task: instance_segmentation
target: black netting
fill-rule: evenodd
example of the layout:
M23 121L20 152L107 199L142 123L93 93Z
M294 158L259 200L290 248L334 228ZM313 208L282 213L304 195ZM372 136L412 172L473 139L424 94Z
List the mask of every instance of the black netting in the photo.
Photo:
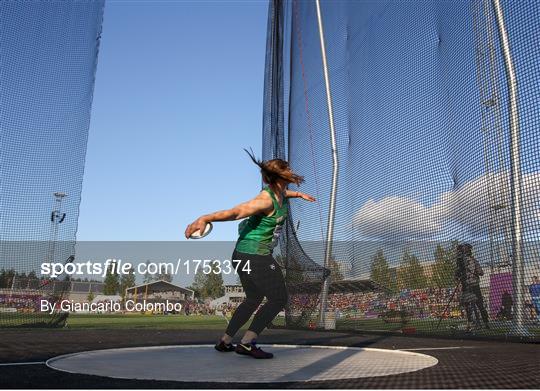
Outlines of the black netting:
M62 324L64 317L56 311L49 315L39 310L40 300L59 301L71 284L67 277L50 280L40 277L41 262L71 262L74 249L94 82L100 38L104 0L80 2L48 1L4 1L0 3L0 261L0 326L11 326L47 324Z
M328 298L323 307L341 328L453 334L472 330L477 333L502 336L509 333L538 336L540 332L540 282L534 278L540 275L540 211L538 202L540 185L539 123L539 3L502 1L500 15L496 12L499 1L477 0L469 2L431 1L380 1L321 1L321 9L339 162L337 198L332 252L327 269L331 270ZM263 158L284 157L306 180L299 189L316 197L317 203L292 202L291 217L280 247L284 262L305 272L286 272L292 297L286 318L291 323L303 313L303 325L315 324L319 316L332 178L332 156L327 99L315 1L273 1L270 3L264 111ZM471 244L473 257L468 256L465 244ZM474 268L474 257L483 271ZM509 46L503 44L506 35Z
M283 267L287 287L289 294L289 302L286 313L286 321L288 326L307 326L312 321L313 313L313 308L319 301L319 297L324 280L328 274L325 268L321 266L321 259L313 260L305 251L296 234L296 229L293 225L293 219L294 211L289 210L290 217L286 223L276 258ZM279 158L286 159L288 151L284 126L285 108L285 103L289 99L284 94L284 61L282 56L284 39L284 24L285 10L276 2L277 7L270 3L268 15L267 47L266 58L263 129L263 159Z

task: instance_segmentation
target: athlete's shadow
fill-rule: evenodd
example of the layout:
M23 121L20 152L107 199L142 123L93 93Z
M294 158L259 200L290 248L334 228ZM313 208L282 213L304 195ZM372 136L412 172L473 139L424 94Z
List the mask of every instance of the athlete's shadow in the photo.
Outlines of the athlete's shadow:
M356 354L361 354L365 352L359 351L358 348L366 347L388 338L388 336L383 335L374 337L362 342L351 345L348 347L353 347L357 349L336 349L334 354L322 358L286 375L282 376L278 381L294 381L295 374L300 374L301 372L304 377L308 373L311 378L319 374L321 374L329 370L350 357ZM350 338L350 335L346 336L336 336L331 338L332 340L340 338ZM284 349L280 352L284 352L290 350L299 349L291 347L291 348ZM314 345L314 342L325 342L313 340L310 345L306 344L305 346ZM347 377L354 377L352 376L344 376Z
M308 338L297 339L293 338L286 338L281 342L282 339L278 337L278 341L274 336L274 343L305 345L318 345L362 347L367 347L373 344L392 337L396 337L396 335L372 335L364 340L350 344L343 344L336 340L359 338L366 337L366 335L354 332L355 333L348 333L344 330L344 334L327 336L319 336ZM270 343L265 341L260 343Z

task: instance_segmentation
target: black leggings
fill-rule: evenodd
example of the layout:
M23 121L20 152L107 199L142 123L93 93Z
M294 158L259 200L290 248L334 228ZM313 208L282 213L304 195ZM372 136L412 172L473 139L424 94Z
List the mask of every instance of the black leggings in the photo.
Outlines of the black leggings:
M226 334L233 337L236 333L249 319L261 303L265 296L267 301L256 314L249 328L250 331L259 334L268 326L279 312L284 308L287 303L288 298L285 283L281 269L271 255L264 256L260 255L240 253L235 250L231 259L241 261L237 269L246 297L244 301L237 308L232 317L226 330ZM251 272L242 271L248 260Z
M466 314L468 322L472 322L473 318L473 313L478 320L478 309L482 319L485 324L488 324L489 320L489 316L483 302L483 299L480 287L479 285L474 284L469 286L465 289L469 292L472 293L476 296L476 302L468 303L465 307Z

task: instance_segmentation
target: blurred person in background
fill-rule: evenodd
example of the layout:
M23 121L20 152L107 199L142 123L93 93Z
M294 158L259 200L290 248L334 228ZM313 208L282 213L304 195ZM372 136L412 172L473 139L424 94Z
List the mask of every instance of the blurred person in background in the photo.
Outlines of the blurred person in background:
M456 267L456 278L461 285L462 289L461 303L464 306L467 318L467 330L471 330L471 323L473 319L475 313L477 320L479 311L484 324L485 328L490 329L488 314L485 308L482 295L480 288L480 277L484 274L480 265L472 254L472 246L468 243L464 243L457 246Z
M538 276L533 276L533 280L531 285L529 287L529 292L531 296L532 304L534 308L536 315L536 322L540 322L540 282Z

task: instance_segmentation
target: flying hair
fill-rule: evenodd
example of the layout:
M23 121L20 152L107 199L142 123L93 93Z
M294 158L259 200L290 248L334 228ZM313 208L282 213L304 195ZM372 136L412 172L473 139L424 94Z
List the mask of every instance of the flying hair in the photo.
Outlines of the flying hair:
M298 185L304 181L303 177L292 172L287 161L280 159L274 159L266 161L258 160L255 156L252 149L248 150L244 148L244 150L255 164L259 167L264 182L270 185L275 184L280 179L285 181L288 183L293 183Z

